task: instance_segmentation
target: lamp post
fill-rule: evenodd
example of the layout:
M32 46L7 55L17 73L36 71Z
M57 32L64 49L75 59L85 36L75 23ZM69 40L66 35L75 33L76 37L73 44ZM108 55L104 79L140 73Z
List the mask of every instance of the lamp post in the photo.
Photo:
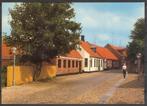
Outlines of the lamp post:
M16 56L16 52L17 48L15 47L14 47L12 49L13 57L14 55L13 59L14 57L13 68L13 86L15 86L15 64Z
M30 48L31 44L32 37L29 37L29 54L30 52L31 46Z
M142 57L141 53L139 53L136 55L137 59L137 68L138 72L139 72L141 64L141 55Z
M138 74L140 74L141 66L141 58L142 54L141 53L137 53L136 58L137 56L137 70ZM139 77L138 78L139 80Z

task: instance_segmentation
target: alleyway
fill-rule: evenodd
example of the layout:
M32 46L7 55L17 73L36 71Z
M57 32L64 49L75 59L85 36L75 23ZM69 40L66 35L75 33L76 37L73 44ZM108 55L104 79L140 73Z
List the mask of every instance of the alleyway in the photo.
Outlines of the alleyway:
M103 99L108 99L103 101L105 102L103 103L118 103L117 98L115 93L117 93L120 86L124 85L129 80L134 80L136 77L136 75L132 74L129 75L128 79L124 80L123 80L121 71L119 70L112 70L110 71L96 72L90 73L86 73L73 75L63 76L56 77L55 79L46 81L39 82L35 82L28 84L12 87L7 87L2 89L2 103L27 104L38 104L36 103L45 104L54 104L52 103L61 104L97 104L102 103ZM143 100L144 100L143 96L143 86L139 87L141 88L136 88L141 91L140 92L136 92L136 97L135 96L134 94L134 98L138 98L138 96L142 96L140 98L141 100L136 102L139 103L144 103ZM123 99L126 101L121 100L121 103L127 103L126 99ZM126 95L131 95L132 92L128 93L128 91ZM134 100L130 102L134 103ZM124 88L127 89L127 87ZM110 98L111 102L109 100Z

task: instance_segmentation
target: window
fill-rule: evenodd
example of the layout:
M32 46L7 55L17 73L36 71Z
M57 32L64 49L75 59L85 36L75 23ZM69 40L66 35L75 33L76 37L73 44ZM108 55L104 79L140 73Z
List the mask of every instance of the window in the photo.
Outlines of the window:
M101 66L101 59L99 60L100 62L100 68Z
M76 67L78 67L78 61L76 61Z
M96 59L94 59L94 67L96 67Z
M103 61L101 59L101 68L103 65Z
M70 60L68 60L68 68L70 68L71 64Z
M94 68L96 65L96 61L95 60L97 59L94 59Z
M85 58L85 67L88 67L88 58Z
M100 59L98 59L97 62L98 68L100 65Z
M59 59L58 62L58 67L61 68L61 59Z
M74 67L74 60L72 60L72 67Z
M63 63L63 67L66 68L66 60L64 60Z

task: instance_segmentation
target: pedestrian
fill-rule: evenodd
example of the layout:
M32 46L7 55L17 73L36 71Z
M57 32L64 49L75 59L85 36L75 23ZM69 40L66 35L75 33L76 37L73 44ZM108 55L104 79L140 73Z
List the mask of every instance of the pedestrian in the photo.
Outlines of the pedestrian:
M126 78L127 74L127 67L125 62L122 67L123 74L124 80Z

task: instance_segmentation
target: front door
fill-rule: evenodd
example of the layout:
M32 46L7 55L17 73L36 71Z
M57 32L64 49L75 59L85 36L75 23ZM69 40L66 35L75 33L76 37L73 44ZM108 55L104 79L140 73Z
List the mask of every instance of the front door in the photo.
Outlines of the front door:
M81 73L82 72L81 65L81 61L79 61L79 72Z

